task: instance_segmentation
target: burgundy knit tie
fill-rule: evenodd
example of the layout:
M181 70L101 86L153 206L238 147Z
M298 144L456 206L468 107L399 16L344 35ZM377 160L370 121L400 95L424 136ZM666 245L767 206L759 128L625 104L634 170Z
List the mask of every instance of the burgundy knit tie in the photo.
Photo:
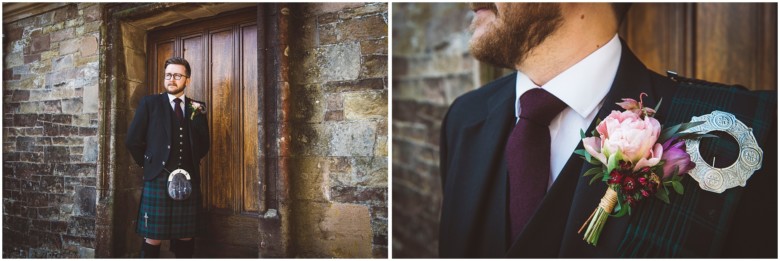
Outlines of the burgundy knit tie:
M183 112L181 108L180 104L182 101L181 99L177 98L176 97L173 101L175 102L175 112L180 123L182 122L183 118Z
M567 107L565 103L542 88L533 88L522 95L519 100L521 108L519 119L507 142L505 156L507 162L509 185L509 206L511 233L513 239L521 232L533 213L539 205L546 192L549 178L551 173L550 166L550 146L551 140L549 132L549 124L563 109Z

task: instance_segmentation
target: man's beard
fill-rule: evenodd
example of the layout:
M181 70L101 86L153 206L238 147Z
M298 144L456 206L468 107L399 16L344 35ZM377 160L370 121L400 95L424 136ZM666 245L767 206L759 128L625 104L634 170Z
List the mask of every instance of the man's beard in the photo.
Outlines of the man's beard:
M177 90L176 92L171 91L168 87L169 86L174 86L179 87L176 85L167 85L165 89L167 93L171 94L172 95L177 95L181 93L183 93L186 88L186 85L182 86L182 88Z
M483 25L487 27L481 37L471 39L470 50L477 60L498 66L512 69L516 69L516 65L523 62L531 50L535 48L560 27L563 20L559 4L535 3L533 4L525 4L521 7L513 6L511 10L504 10L500 13L493 8L497 17L492 23ZM475 32L476 26L473 22L470 27L471 32Z

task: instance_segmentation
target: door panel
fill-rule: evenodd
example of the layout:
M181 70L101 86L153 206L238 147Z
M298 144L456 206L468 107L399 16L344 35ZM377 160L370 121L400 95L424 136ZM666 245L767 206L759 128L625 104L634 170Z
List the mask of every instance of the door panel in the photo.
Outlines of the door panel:
M150 87L150 92L157 93L163 92L164 61L172 56L182 56L190 62L192 78L185 92L188 97L207 102L211 144L210 152L201 163L203 206L207 213L207 235L197 239L196 257L257 257L259 195L258 143L257 60L257 43L256 9L252 8L208 19L166 28L150 32L148 39L149 52L149 82L157 83Z
M232 31L223 31L210 34L210 57L212 70L210 84L213 88L212 93L212 132L218 144L237 144L236 137L231 131L236 127L233 118L234 113L233 105L235 105L233 91L232 59L233 44ZM232 189L233 176L225 173L237 173L233 161L236 157L215 157L212 161L217 166L222 166L218 169L213 169L207 183L212 188L230 188L213 190L211 192L209 204L209 209L232 209L230 193ZM214 146L210 153L214 155L230 155L233 150L230 146Z
M198 34L187 38L182 39L183 49L183 57L190 63L191 71L191 79L190 86L204 86L205 80L207 73L205 69L205 59L204 61L205 52L203 40L202 36ZM185 92L187 96L198 100L205 101L207 88L187 88Z
M258 152L258 135L243 135L243 164L242 174L243 182L243 195L240 197L244 199L243 211L256 213L261 210L259 201L261 191L259 181L259 176L254 173L259 167L256 159ZM249 108L258 108L257 93L258 80L257 75L257 57L250 55L242 55L242 84L243 88L242 93L243 104ZM255 25L247 26L241 28L242 33L241 46L242 53L249 53L256 52L257 48L257 28ZM247 133L258 133L257 115L257 111L250 111L246 110L242 116L243 130Z

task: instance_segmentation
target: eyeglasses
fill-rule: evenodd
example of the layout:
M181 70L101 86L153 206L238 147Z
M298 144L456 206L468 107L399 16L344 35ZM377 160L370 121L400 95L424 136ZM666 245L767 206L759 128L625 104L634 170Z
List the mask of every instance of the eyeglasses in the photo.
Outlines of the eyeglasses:
M188 77L188 76L176 73L174 74L167 73L164 76L166 81L167 80L171 80L172 76L174 80L181 80L183 76L184 77Z

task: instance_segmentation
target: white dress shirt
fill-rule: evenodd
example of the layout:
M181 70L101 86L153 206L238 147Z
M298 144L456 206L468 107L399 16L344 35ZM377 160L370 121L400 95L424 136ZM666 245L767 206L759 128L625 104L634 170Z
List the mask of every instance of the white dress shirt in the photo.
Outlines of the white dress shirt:
M567 104L567 108L554 118L549 126L551 140L550 177L547 185L549 189L580 142L580 130L586 130L594 119L603 102L604 98L610 89L617 71L621 54L621 45L617 33L608 43L568 69L556 76L541 87ZM516 102L515 115L517 118L520 114L519 96L532 88L540 87L534 84L527 75L518 71L516 83Z
M172 109L175 111L175 104L174 99L177 98L176 96L172 95L173 94L168 93L169 101L170 104ZM179 106L181 107L183 114L185 111L185 107L184 102L186 101L185 96L183 93L180 98L179 96L178 98L182 101L181 102Z

